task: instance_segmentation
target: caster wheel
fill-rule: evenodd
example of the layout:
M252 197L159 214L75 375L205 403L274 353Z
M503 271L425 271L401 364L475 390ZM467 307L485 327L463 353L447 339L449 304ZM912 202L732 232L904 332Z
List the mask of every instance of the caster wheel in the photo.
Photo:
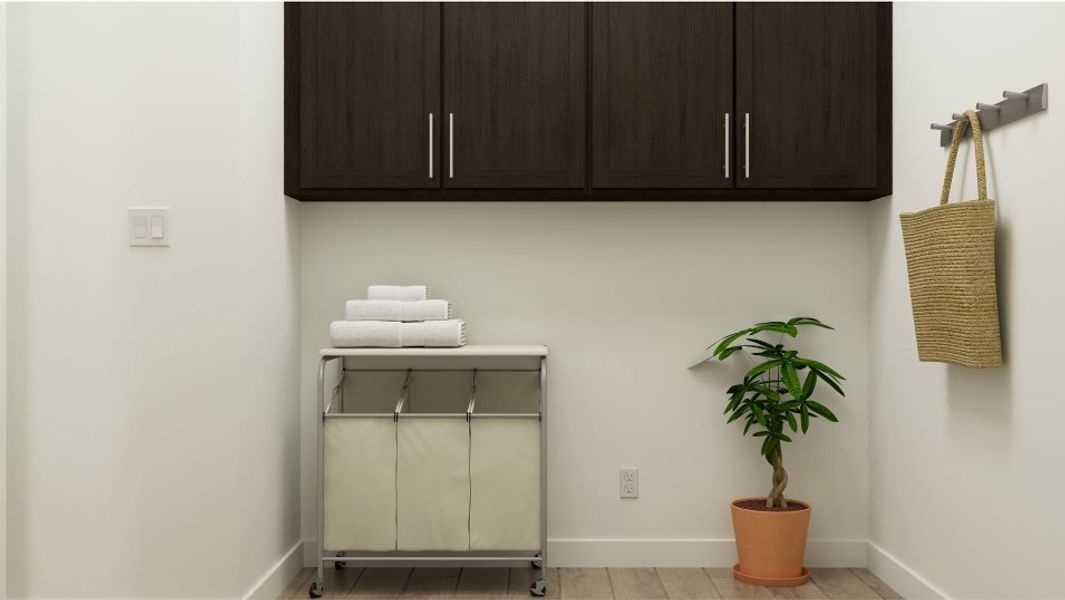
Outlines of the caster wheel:
M346 568L346 562L339 561L335 561L334 566L335 570L341 570L345 568Z
M529 591L530 595L536 597L544 597L547 591L546 582L543 578L539 578L530 586Z
M319 588L318 582L312 582L308 592L310 598L319 598L323 595L323 590Z

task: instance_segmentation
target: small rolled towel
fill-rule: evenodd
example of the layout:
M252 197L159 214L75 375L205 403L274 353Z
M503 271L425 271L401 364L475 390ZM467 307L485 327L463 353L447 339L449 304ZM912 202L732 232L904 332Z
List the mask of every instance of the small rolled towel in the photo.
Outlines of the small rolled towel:
M345 319L351 321L371 320L384 321L401 321L408 322L421 321L444 320L450 319L452 315L451 304L445 300L425 300L408 302L396 300L348 300L345 306Z
M402 286L386 285L369 285L367 293L367 299L374 300L422 301L429 299L429 291L427 287L423 285Z
M330 336L335 347L457 347L465 345L466 341L464 320L443 320L409 323L390 321L335 321L330 324Z

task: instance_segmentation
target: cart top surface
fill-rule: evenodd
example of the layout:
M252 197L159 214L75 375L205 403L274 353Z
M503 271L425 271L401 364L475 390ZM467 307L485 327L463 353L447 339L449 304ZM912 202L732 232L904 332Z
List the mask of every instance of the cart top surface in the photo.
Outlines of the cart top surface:
M548 356L548 346L540 345L468 345L454 348L426 348L422 347L398 348L325 348L320 350L320 356L364 356L387 357L523 357Z

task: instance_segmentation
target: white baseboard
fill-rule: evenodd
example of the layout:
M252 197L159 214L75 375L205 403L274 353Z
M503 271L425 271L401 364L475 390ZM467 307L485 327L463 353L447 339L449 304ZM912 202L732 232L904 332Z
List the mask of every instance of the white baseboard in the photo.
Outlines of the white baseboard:
M736 561L735 540L730 538L718 539L556 539L548 541L548 562L550 566L575 567L731 567ZM866 563L866 542L862 540L812 540L807 543L806 564L811 567L864 567Z
M892 555L871 541L868 544L867 568L874 574L896 591L904 598L912 600L923 599L940 599L945 600L950 598L926 579Z
M282 558L269 569L256 583L252 585L249 591L243 596L244 600L257 599L276 599L287 585L299 572L303 566L305 541L301 539L289 549Z
M736 561L735 543L732 538L720 539L552 539L548 541L548 565L556 567L731 567ZM807 543L806 564L811 567L866 567L867 546L865 540L845 540L812 540ZM304 540L304 566L315 567L315 540Z

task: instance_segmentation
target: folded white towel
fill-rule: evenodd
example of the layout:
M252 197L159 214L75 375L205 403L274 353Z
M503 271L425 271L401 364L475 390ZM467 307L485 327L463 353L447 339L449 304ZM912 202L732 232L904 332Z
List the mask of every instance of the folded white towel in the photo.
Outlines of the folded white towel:
M416 301L427 300L429 297L429 291L427 287L423 285L402 286L386 285L369 285L367 293L367 299L372 300L385 300Z
M345 306L345 319L351 321L367 320L412 322L417 321L447 320L451 318L452 312L450 303L445 300L425 300L408 302L396 300L348 300Z
M330 334L334 347L457 347L465 345L466 341L464 320L441 320L409 323L390 321L335 321L330 324Z

